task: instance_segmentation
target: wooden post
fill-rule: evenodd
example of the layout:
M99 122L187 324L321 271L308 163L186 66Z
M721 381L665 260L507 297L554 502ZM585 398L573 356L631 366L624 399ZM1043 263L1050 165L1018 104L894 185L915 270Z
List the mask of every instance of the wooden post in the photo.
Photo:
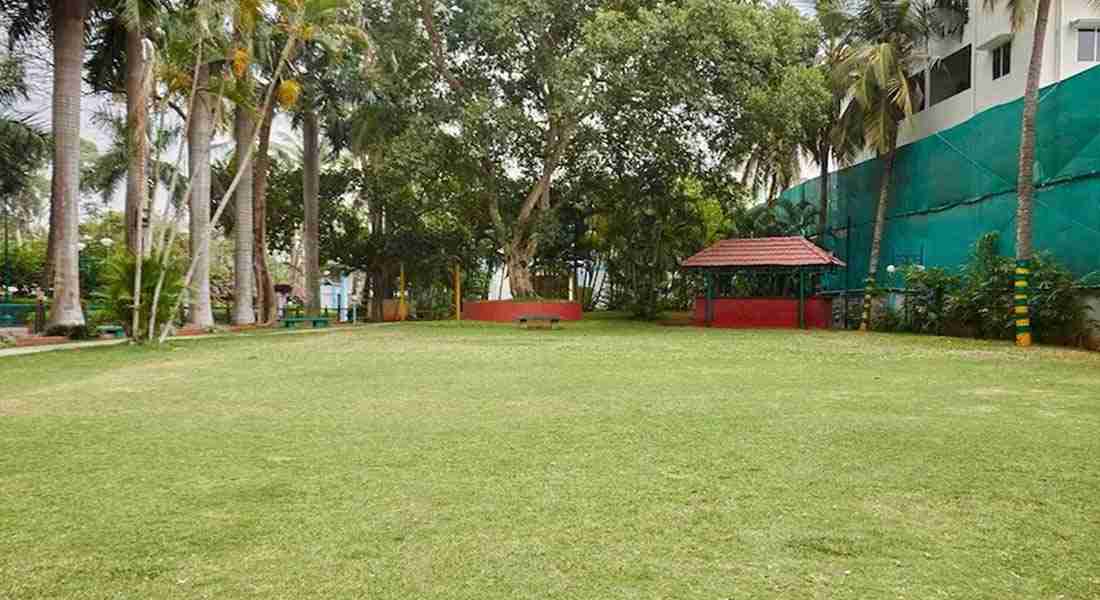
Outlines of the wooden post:
M799 268L798 270L799 290L799 302L798 306L799 316L799 329L806 329L805 308L805 278L803 269Z
M398 321L404 321L407 313L406 292L406 277L403 263L400 264L399 283L399 291L398 312L397 317Z
M454 267L454 298L456 313L456 321L461 321L462 317L461 312L462 308L461 277L461 269L460 265L456 263Z

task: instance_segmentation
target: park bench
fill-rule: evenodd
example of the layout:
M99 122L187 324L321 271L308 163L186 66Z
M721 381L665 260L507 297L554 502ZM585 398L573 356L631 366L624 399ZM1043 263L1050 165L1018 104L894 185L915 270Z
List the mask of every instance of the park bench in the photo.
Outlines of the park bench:
M123 326L113 325L105 325L97 327L97 332L101 335L107 335L116 338L125 338L125 332Z
M285 318L283 321L284 328L291 329L295 328L299 324L308 322L315 328L323 328L328 327L330 323L330 319L326 317L294 317L290 318Z
M519 327L526 329L533 325L547 326L551 329L555 329L559 325L561 318L556 315L541 315L536 314L532 315L521 315L514 320Z

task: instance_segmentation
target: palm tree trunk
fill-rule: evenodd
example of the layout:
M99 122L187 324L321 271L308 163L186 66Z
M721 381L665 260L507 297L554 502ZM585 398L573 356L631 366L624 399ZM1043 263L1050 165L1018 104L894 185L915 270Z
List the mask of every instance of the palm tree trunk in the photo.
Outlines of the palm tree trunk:
M80 142L81 79L83 61L86 2L74 1L54 2L54 86L52 100L52 118L54 139L49 249L48 254L52 264L53 302L47 324L48 328L82 326L85 322L80 300L78 233L79 213Z
M195 267L190 289L190 307L189 324L195 327L206 329L215 326L211 305L210 274L210 231L211 159L210 154L214 123L213 122L214 100L209 91L209 66L203 64L198 71L198 92L188 134L189 172L192 187L189 199L190 215L190 248Z
M274 323L278 317L278 302L268 262L267 249L267 192L269 171L271 162L269 152L273 118L273 107L264 115L259 138L254 168L253 193L253 204L254 260L256 267L256 286L262 309L261 315L263 323Z
M254 306L255 286L253 275L253 243L254 239L253 206L253 168L244 167L242 177L235 196L236 220L234 228L235 240L235 282L233 316L233 323L239 325L250 325L256 322ZM236 144L238 160L244 156L253 139L255 126L254 119L248 108L241 107L236 110L235 125Z
M1035 191L1034 172L1036 133L1035 125L1038 107L1038 95L1043 61L1044 45L1051 0L1038 0L1031 59L1028 70L1022 112L1017 191L1018 195L1016 241L1016 257L1017 261L1014 299L1016 323L1016 344L1025 348L1032 345L1029 302L1030 298L1029 280L1033 250L1033 200Z
M883 162L882 178L880 184L880 193L876 212L864 298L862 319L860 331L869 331L872 308L873 292L878 271L882 238L884 233L887 211L892 183L892 176L896 154L896 149L892 149L882 158Z
M147 104L145 78L145 61L143 53L143 39L140 25L126 28L126 78L127 130L129 134L125 212L127 249L136 256L141 248L141 222L145 205L148 186L146 174L147 154L146 130L147 122Z
M317 113L308 110L303 118L304 154L303 174L304 228L303 240L305 252L305 270L307 315L319 315L321 302L320 293L319 236L320 136Z
M820 205L818 218L819 240L820 245L824 244L824 236L828 227L829 197L829 162L830 150L828 144L823 144L819 151L818 160L820 167Z

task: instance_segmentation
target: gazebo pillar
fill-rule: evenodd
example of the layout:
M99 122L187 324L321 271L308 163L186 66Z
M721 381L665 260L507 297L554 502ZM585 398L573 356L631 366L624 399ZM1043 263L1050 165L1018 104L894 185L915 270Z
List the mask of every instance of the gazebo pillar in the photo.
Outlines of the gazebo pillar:
M713 320L713 284L714 276L712 272L708 270L705 273L705 286L706 290L704 312L704 323L710 325Z
M798 278L799 282L798 286L799 292L799 301L798 305L799 319L799 329L806 329L805 306L805 276L803 268L798 268Z

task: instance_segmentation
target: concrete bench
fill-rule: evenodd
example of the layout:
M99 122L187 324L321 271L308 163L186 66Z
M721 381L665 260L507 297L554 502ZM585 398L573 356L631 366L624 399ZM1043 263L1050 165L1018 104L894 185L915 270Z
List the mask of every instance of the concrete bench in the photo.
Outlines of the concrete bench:
M515 319L515 323L520 327L526 329L533 325L547 326L551 329L555 329L559 325L561 318L556 315L539 315L521 315Z

